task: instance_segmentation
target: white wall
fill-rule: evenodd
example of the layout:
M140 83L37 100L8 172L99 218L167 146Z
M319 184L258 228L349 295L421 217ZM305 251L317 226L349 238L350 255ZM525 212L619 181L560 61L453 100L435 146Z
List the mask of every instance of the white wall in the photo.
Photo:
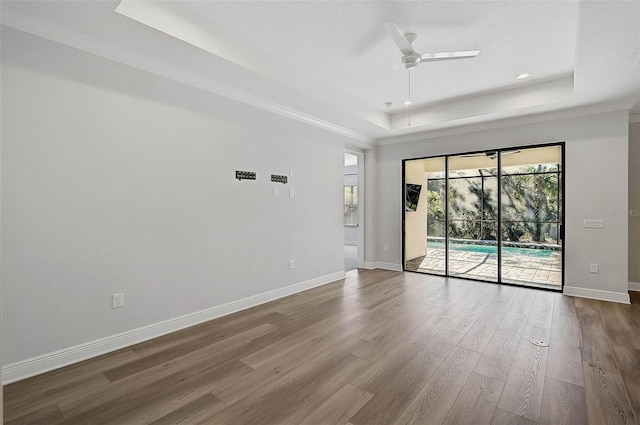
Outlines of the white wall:
M342 179L344 139L329 132L213 96L191 96L199 102L194 108L215 112L210 115L127 94L138 90L132 82L153 80L159 96L180 99L185 87L107 63L99 67L116 91L89 82L88 70L79 68L74 52L67 52L68 69L59 63L50 71L18 46L7 46L14 51L2 68L2 278L4 282L4 365L9 364L301 282L343 273ZM270 173L287 174L290 168L295 170L289 186L269 182ZM235 169L257 171L258 181L236 181ZM111 293L125 293L125 308L111 309ZM295 198L287 197L288 187L295 187ZM280 196L274 199L272 187L280 187ZM289 270L289 259L295 259L295 269ZM39 69L25 69L37 61Z
M3 360L2 352L3 348L2 341L3 313L2 309L3 301L3 280L1 272L0 275L0 364L2 364L2 358ZM2 382L0 382L0 425L4 424L3 423L3 391ZM2 158L1 154L2 148L0 143L0 192L1 194L2 182L2 165ZM2 203L0 195L0 239L1 241L2 229L2 210L1 205ZM2 244L0 244L0 267L2 263ZM1 101L0 104L0 117L2 116L1 109ZM1 74L1 68L0 71Z
M629 125L629 231L629 281L635 283L634 289L640 290L640 190L640 123L633 123Z
M605 216L609 210L626 210L628 203L628 116L626 111L621 111L475 132L382 146L378 148L378 211L377 258L379 262L401 265L402 210L399 206L402 202L402 159L558 141L566 141L566 259L565 292L583 296L598 297L628 302L627 286L628 254L627 237L628 221L626 216L614 215ZM583 229L583 220L589 218L605 218L605 230ZM589 263L599 263L600 274L589 274ZM382 246L389 244L389 252L384 252Z
M373 147L365 151L364 156L365 179L364 220L365 227L364 248L364 267L369 269L375 268L378 260L378 207L378 188L379 184L378 177L378 147Z
M427 222L428 208L427 189L426 185L427 181L424 161L409 161L405 163L405 183L422 185L416 212L405 213L405 258L407 261L426 255L427 247Z

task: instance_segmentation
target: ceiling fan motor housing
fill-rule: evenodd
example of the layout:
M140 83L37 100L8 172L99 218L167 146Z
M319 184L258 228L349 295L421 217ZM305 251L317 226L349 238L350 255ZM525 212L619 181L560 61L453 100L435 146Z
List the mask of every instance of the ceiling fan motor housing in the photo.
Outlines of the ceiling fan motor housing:
M418 53L412 52L414 53L408 53L403 55L402 59L402 63L403 63L406 69L411 70L415 69L420 61L421 61L421 55Z

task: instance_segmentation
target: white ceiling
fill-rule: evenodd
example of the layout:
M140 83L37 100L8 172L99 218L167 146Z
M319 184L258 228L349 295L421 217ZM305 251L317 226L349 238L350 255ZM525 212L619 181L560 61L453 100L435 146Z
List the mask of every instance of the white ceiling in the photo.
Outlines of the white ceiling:
M87 2L2 2L2 24L240 101L335 131L366 143L374 139L391 140L398 135L559 111L632 108L632 113L640 113L640 29L640 2L516 1L279 1L123 1ZM412 73L411 108L400 105L407 96L407 72L399 65L401 54L382 27L386 22L395 22L404 31L419 35L413 46L421 53L454 50L481 50L475 59L423 63ZM533 73L533 78L520 82L514 77L521 72Z
M427 63L421 64L412 75L412 97L415 103L429 103L518 84L514 77L523 72L533 73L539 81L573 74L577 31L578 1L554 2L412 2L202 2L176 8L172 11L206 28L229 46L250 46L278 62L280 66L318 77L357 98L383 111L387 101L395 102L391 110L399 108L407 96L407 71L401 66L392 71L394 65L400 63L401 53L383 29L385 22L396 22L404 32L414 32L419 36L413 44L419 53L459 50L481 50L481 55L475 59Z

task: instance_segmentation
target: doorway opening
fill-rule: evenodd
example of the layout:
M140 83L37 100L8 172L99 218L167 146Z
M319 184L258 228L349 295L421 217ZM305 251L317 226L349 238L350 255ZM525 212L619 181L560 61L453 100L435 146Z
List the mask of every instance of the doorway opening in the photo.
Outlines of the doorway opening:
M359 267L358 255L359 235L359 193L358 170L359 166L358 155L344 152L344 192L343 196L344 206L344 265L345 271L353 270Z
M405 201L404 212L403 257L404 270L455 277L557 290L562 290L564 257L563 240L564 143L513 148L416 159L403 161Z

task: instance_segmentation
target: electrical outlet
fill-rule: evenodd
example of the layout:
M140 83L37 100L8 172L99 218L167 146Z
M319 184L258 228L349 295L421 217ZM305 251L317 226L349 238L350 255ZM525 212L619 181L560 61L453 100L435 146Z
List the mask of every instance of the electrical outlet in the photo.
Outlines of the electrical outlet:
M277 197L279 192L278 189L279 188L274 187L273 190L273 196L276 197Z
M289 269L294 269L294 261L295 260L291 259L289 261Z
M389 246L385 244L383 248L384 250L384 252L388 252L389 250Z
M590 266L590 273L595 273L595 274L599 273L599 267L597 263L591 263Z
M114 293L116 294L112 294L112 307L113 309L120 308L124 307L124 294L122 293Z

